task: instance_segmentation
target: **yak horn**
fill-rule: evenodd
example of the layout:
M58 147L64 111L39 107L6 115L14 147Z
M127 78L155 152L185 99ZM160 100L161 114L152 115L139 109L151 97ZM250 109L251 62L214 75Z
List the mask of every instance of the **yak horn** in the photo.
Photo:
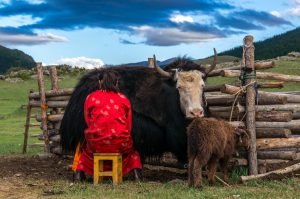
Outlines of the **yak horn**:
M154 66L156 70L161 76L171 78L172 77L171 73L170 73L166 71L165 71L158 66L156 60L156 56L154 55L153 54Z
M205 75L207 76L213 69L214 71L215 66L216 68L217 60L217 53L215 47L214 49L214 58L213 63L210 67L205 70Z

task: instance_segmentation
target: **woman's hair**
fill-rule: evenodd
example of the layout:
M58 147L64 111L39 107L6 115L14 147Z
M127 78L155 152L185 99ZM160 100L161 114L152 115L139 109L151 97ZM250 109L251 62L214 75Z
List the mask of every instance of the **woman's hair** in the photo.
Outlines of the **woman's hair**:
M99 89L102 90L114 92L119 92L118 83L118 78L119 78L117 73L110 69L105 69L101 74L100 72L99 79Z

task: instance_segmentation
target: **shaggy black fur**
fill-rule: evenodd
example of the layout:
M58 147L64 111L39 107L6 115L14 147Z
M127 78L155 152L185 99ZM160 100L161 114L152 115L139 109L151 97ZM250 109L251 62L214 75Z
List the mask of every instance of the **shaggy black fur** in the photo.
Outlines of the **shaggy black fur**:
M185 131L187 125L185 118L180 109L179 94L175 87L173 80L161 78L157 72L153 69L142 67L116 67L112 69L119 74L119 85L121 92L127 96L132 104L133 116L133 121L132 134L135 146L143 158L148 157L158 156L167 151L173 152L181 162L186 162L187 158L187 140ZM62 137L62 146L65 151L74 151L78 143L83 140L83 133L86 126L84 119L83 108L84 102L88 94L98 89L98 79L99 75L106 68L94 70L83 76L75 88L67 107L66 107L60 130ZM180 65L179 68L184 68L189 67L186 65ZM174 69L176 65L170 63Z

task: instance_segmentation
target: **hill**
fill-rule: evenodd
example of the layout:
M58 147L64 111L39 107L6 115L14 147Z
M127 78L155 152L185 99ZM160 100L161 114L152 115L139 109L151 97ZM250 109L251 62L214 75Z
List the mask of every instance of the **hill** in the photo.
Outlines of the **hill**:
M232 56L224 55L218 55L217 62L218 64L226 62L239 62L240 60L240 58ZM195 60L196 63L201 64L211 64L213 61L214 57L212 56L210 57L209 57L202 59Z
M2 72L2 74L6 72L9 68L13 67L30 68L35 66L35 62L33 58L30 56L19 50L15 49L10 49L0 45L0 75Z
M295 51L300 52L300 27L299 27L295 29L287 32L262 41L256 42L254 43L255 49L255 60L262 60L274 58L288 54L290 52ZM221 53L219 54L222 55L228 55L237 57L241 57L242 53L242 47L236 47L232 49Z

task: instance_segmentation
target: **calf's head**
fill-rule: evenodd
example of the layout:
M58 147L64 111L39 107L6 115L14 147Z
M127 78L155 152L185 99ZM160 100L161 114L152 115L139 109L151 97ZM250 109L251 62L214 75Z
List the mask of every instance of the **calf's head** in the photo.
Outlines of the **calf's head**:
M179 93L180 99L180 106L182 111L186 118L191 119L199 117L204 117L204 100L203 96L205 83L204 80L208 73L212 71L216 65L216 58L217 60L216 50L214 49L215 56L214 59L214 63L207 69L202 71L198 70L185 70L175 69L175 72L168 72L163 70L157 66L156 61L154 55L154 64L156 69L162 76L172 78L175 83Z
M246 147L244 148L249 149L250 145L250 138L248 133L246 129L246 128L241 127L237 127L235 130L235 138L236 146L237 148L242 147Z

